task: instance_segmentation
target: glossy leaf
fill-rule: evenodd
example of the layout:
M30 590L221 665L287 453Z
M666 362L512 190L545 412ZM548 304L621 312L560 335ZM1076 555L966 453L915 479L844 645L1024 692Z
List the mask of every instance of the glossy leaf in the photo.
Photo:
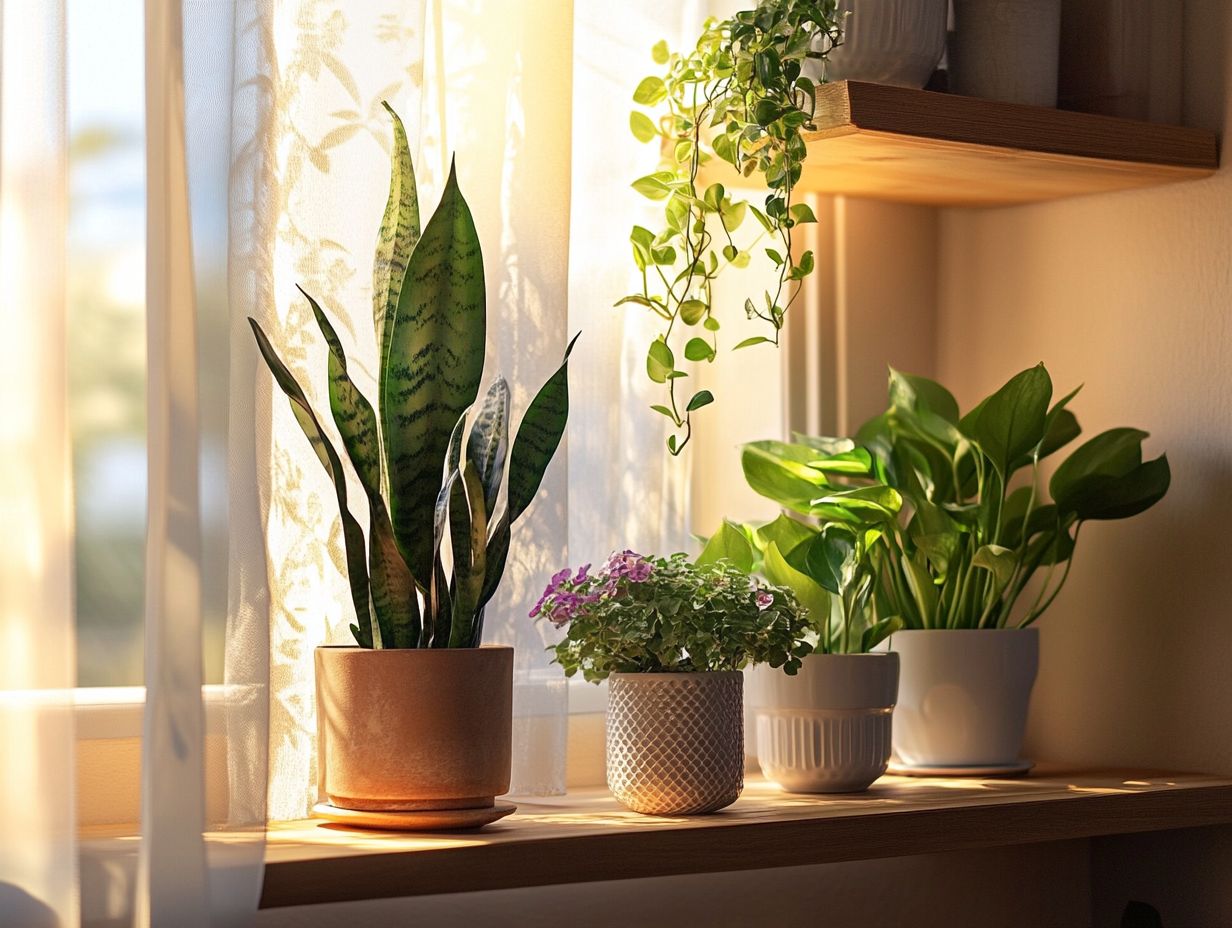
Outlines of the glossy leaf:
M694 563L701 565L710 564L725 559L747 572L752 572L754 565L754 552L752 546L742 530L725 519L710 538Z
M971 433L998 472L1004 477L1008 475L1010 463L1031 451L1044 437L1046 420L1052 393L1051 379L1041 363L1016 375L983 403L978 416L971 425Z
M1142 442L1148 437L1148 433L1135 428L1114 428L1098 434L1084 443L1059 465L1050 482L1050 492L1053 499L1062 510L1069 511L1075 509L1082 481L1093 476L1122 476L1142 463Z
M810 622L818 632L824 634L831 610L830 595L824 587L806 573L793 567L782 553L778 544L772 541L766 547L763 564L763 573L772 584L789 588L809 613Z

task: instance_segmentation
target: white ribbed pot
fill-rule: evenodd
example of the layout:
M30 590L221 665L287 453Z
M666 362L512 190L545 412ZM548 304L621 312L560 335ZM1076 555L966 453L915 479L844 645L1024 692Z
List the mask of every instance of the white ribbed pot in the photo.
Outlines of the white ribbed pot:
M1039 638L1037 628L1020 629L948 630L911 630L892 634L887 646L901 658L901 674L893 737L894 756L901 765L925 767L1006 767L1019 765L1031 691L1038 669Z
M737 671L685 673L614 673L609 677L606 754L608 787L619 801L634 812L658 815L692 815L716 811L736 801L743 788L743 675Z
M758 762L765 777L789 791L807 793L856 792L865 790L886 771L891 751L891 723L898 690L899 659L897 653L817 654L806 657L795 676L761 666L753 671Z
M959 94L1001 101L1055 107L1057 99L1061 9L1061 0L954 0L954 33L949 50L948 69L951 90Z
M947 19L949 0L840 0L839 9L846 17L842 44L830 52L824 65L825 77L831 80L857 80L919 88L927 83L945 51Z

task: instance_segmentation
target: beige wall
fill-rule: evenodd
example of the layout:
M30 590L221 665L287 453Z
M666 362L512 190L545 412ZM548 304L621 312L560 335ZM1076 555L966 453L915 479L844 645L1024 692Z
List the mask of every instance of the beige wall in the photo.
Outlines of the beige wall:
M1160 506L1131 522L1092 524L1084 529L1068 587L1043 620L1041 672L1033 704L1028 747L1036 755L1088 764L1108 763L1232 773L1232 623L1229 619L1232 498L1232 176L1225 171L1208 180L1135 192L1094 196L1038 206L986 211L947 211L942 214L938 349L940 375L969 404L1021 368L1044 360L1059 392L1086 384L1073 406L1087 434L1122 424L1150 430L1147 453L1169 452L1174 487ZM1186 5L1186 122L1221 129L1226 110L1228 6L1218 0L1197 0Z

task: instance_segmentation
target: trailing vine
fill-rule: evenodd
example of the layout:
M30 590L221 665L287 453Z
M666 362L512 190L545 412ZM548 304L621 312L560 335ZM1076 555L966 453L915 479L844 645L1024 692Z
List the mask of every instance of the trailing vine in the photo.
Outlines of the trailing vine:
M633 102L659 111L657 121L640 109L630 113L630 130L643 143L658 139L665 157L658 171L633 181L633 188L650 199L664 201L664 226L657 232L639 225L631 233L633 258L641 277L641 289L616 303L638 305L656 314L664 325L647 350L647 374L652 381L665 386L666 402L650 407L670 420L674 430L667 440L668 452L677 456L692 438L692 414L715 401L710 390L693 391L686 402L677 392L678 383L689 375L677 366L677 349L688 361L712 363L718 355L720 324L713 301L713 282L730 267L745 268L759 245L777 270L777 284L743 303L747 317L765 322L768 333L743 339L732 351L760 344L778 345L786 313L799 294L798 283L814 271L812 252L793 258L793 228L817 220L809 206L791 199L807 153L803 132L813 128L815 80L802 73L805 60L822 60L842 39L837 0L764 0L756 7L723 19L708 19L693 51L673 54L662 40L651 49L654 62L667 68L661 76L645 77L634 91ZM700 169L713 158L729 163L746 179L757 172L768 190L761 207L733 197L718 181L699 189ZM761 230L750 236L737 234L750 213Z

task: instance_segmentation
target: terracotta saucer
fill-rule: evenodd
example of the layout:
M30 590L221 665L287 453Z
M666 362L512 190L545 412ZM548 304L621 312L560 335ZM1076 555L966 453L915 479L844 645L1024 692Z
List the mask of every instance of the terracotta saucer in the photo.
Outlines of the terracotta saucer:
M367 829L407 831L430 831L476 829L496 821L514 812L517 808L515 804L497 799L492 807L425 811L363 811L338 808L327 802L317 803L312 810L313 816L348 827Z
M949 766L911 765L892 763L887 767L887 774L897 776L932 777L1009 777L1027 773L1034 767L1034 762L1023 760L1016 764L996 766Z

